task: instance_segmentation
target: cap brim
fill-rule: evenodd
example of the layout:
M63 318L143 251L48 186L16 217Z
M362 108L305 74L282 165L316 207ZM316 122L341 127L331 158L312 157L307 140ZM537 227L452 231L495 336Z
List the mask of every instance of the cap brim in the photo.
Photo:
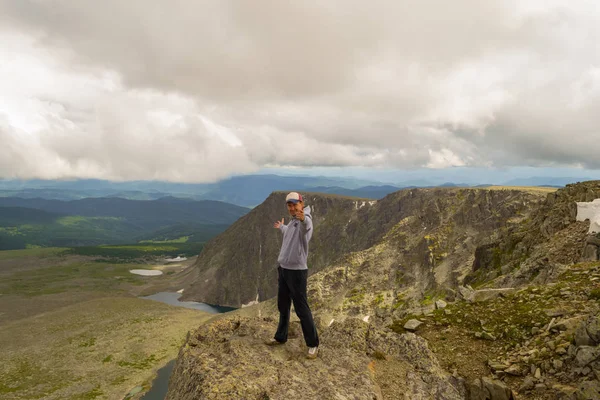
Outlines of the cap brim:
M286 204L287 203L293 203L295 204L299 202L299 200L287 200Z

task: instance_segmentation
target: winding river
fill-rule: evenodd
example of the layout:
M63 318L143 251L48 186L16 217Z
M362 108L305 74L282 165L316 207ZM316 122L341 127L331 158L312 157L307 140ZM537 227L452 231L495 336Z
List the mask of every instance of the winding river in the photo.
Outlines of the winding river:
M236 308L216 306L203 303L177 300L183 295L179 293L167 292L160 292L152 295L142 297L140 298L162 302L170 305L195 309L211 313L222 313L233 310ZM163 367L159 369L157 377L154 380L151 389L140 399L145 400L164 400L168 390L168 385L169 379L175 364L175 360L171 360Z

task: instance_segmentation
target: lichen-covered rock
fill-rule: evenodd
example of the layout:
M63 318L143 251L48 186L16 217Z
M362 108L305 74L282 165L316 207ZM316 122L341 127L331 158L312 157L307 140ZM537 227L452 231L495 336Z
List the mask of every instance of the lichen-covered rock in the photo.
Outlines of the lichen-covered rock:
M595 244L586 243L582 256L583 261L594 261L600 259L600 247L595 245Z
M586 322L586 330L588 335L592 340L595 344L600 344L600 318L597 314L596 316L589 317L591 318Z
M413 334L400 335L377 330L358 319L348 319L342 322L335 322L321 333L320 356L315 360L306 360L306 347L301 338L291 339L284 345L270 347L263 344L263 340L271 336L276 326L276 320L269 318L251 318L230 317L219 319L194 331L181 350L169 383L168 400L194 400L235 398L252 399L381 399L382 376L386 376L385 368L400 368L403 372L394 383L403 389L400 396L406 393L410 399L436 399L453 400L464 399L464 388L461 383L442 370L423 339ZM386 354L386 361L379 362L367 355L376 351L380 354Z
M445 309L447 307L447 303L443 300L440 299L435 302L435 308L438 309Z
M517 290L513 288L496 288L492 289L483 289L474 291L471 297L471 301L476 302L482 302L491 300L497 298L501 296L507 296L514 293Z
M580 346L577 350L577 352L575 360L578 366L583 368L587 366L599 358L600 358L600 348L596 347L588 346Z
M405 329L412 332L416 331L423 323L424 322L415 319L411 319L405 323L404 328Z

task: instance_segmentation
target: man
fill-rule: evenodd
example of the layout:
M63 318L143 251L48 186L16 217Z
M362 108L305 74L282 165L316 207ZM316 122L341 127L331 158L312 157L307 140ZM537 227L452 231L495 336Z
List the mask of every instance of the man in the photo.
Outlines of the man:
M303 197L298 192L290 192L286 198L287 209L292 219L286 226L283 219L274 223L274 228L279 229L283 234L283 241L278 260L278 308L280 315L278 327L274 337L265 342L269 345L284 344L287 340L290 315L291 302L293 302L295 311L300 320L305 341L308 348L307 358L314 359L318 354L319 339L307 298L307 283L308 271L307 267L308 245L313 233L313 225L309 207L304 207Z

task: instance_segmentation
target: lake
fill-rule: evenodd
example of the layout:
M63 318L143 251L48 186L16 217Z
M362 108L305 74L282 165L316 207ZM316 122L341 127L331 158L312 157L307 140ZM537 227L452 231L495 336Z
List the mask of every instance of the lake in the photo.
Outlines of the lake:
M211 305L204 303L195 302L191 301L181 301L177 300L182 296L182 294L173 292L161 292L148 296L140 297L143 299L147 299L157 301L171 305L176 306L195 309L211 313L221 313L231 311L236 309L231 307L226 307Z

